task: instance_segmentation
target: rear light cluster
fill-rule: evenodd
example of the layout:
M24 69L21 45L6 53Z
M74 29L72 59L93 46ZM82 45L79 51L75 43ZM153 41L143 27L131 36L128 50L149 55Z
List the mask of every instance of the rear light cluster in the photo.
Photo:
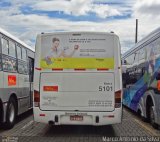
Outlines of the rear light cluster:
M115 108L120 108L121 106L121 105L122 91L120 90L118 91L116 91L115 94Z
M35 107L39 107L40 105L40 92L35 90L34 91L34 105Z
M160 80L158 80L157 83L157 90L160 91Z

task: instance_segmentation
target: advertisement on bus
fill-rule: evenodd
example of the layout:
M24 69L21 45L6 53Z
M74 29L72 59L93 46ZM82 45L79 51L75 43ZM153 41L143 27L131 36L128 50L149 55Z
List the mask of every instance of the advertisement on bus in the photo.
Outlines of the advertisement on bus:
M93 36L88 37L87 35L80 38L80 37L67 37L63 35L59 36L57 35L53 35L55 36L48 36L42 37L42 39L41 43L43 48L42 47L41 58L41 67L46 69L51 68L64 68L68 69L75 68L85 68L89 69L102 68L107 68L112 69L114 68L114 64L113 49L106 49L106 43L108 39L105 38L101 36L91 37ZM110 48L112 47L111 45Z

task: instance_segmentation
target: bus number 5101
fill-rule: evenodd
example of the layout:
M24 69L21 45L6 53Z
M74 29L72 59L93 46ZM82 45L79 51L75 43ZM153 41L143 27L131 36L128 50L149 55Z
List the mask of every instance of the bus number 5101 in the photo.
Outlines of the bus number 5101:
M99 86L99 91L112 91L113 89L113 87L111 86Z

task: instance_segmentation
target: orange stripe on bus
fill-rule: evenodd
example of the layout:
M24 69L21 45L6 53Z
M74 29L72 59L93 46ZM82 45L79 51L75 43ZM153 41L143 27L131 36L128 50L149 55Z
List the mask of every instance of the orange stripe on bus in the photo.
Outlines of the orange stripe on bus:
M81 68L76 68L73 70L78 71L85 71L87 69Z
M97 68L97 71L106 71L110 69L107 68Z
M52 71L63 71L63 68L52 68Z

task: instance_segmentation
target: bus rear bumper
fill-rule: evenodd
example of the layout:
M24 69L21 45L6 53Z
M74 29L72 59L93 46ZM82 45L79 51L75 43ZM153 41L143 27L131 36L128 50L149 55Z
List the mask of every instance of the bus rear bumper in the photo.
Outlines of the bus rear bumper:
M122 108L116 108L114 111L110 112L84 112L66 111L41 111L38 107L34 107L34 121L43 123L47 124L58 125L93 125L97 126L104 125L108 125L112 124L121 123L122 119Z

